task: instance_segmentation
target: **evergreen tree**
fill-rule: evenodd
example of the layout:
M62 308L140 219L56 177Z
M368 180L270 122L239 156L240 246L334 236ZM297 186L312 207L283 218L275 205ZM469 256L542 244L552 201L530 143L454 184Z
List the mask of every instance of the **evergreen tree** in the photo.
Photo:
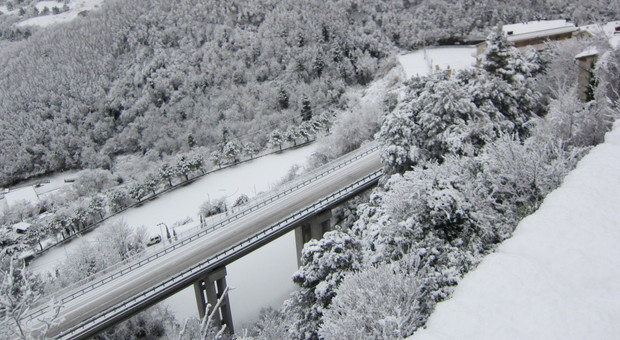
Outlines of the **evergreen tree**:
M287 91L282 87L279 87L277 95L278 107L283 110L289 108L289 95Z
M282 132L278 129L274 130L273 130L269 137L269 145L270 143L273 147L277 147L280 150L282 150L282 145L284 141L284 138Z
M231 140L225 144L223 151L223 156L227 163L231 163L235 164L239 162L242 152L242 147L241 143L237 140Z
M312 109L310 101L307 96L304 95L302 101L301 113L302 121L310 121L312 118Z
M91 198L90 201L89 205L89 209L98 214L102 220L105 214L105 201L104 197L100 195L96 195Z
M304 247L301 260L302 265L293 277L293 281L300 286L300 290L293 293L294 304L289 307L296 316L292 332L295 338L306 339L318 339L318 331L321 323L323 310L329 306L336 293L337 288L344 278L346 273L360 268L361 256L361 247L358 241L348 234L338 231L330 231L325 234L321 240L310 240Z

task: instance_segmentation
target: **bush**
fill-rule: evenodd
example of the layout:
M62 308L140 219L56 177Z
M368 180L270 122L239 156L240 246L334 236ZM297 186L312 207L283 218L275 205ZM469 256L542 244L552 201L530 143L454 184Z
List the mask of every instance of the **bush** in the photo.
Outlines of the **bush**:
M204 202L201 206L199 210L200 216L207 217L222 213L227 211L226 199L223 197L212 201L209 200Z

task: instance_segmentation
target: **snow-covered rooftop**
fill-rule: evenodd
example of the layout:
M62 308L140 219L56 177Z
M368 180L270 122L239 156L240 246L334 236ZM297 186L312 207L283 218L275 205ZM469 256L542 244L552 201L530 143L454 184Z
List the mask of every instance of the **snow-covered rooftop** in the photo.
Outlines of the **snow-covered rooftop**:
M496 252L486 257L475 270L466 275L455 290L452 299L438 304L425 329L419 330L410 340L448 339L617 339L620 331L620 197L620 120L606 136L604 143L592 149L566 178L560 188L549 194L538 211L521 222L512 237L499 246Z
M597 47L596 46L592 46L575 56L575 59L578 59L596 55L600 54L599 53L599 51Z
M575 28L575 25L564 20L544 20L542 21L532 21L523 23L511 24L504 25L502 29L506 35L514 35L537 32L542 31L570 27Z
M576 31L577 29L575 25L564 20L547 20L545 21L534 21L523 23L504 25L502 28L503 32L507 35L509 41L517 41L560 34L572 32Z

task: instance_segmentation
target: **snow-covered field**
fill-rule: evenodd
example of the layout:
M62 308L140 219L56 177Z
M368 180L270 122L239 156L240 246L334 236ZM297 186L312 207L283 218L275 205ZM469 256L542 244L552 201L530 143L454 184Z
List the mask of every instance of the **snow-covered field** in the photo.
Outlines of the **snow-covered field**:
M30 185L13 189L8 192L2 194L3 198L0 198L0 214L4 212L9 206L12 206L22 201L28 202L32 204L38 203L44 196L70 184L64 180L75 178L75 174L79 172L76 170L71 170L40 178L32 182L41 184L37 185Z
M34 17L20 22L16 25L21 26L39 26L43 27L58 23L67 22L76 18L80 12L92 10L100 8L100 7L104 0L71 0L68 5L69 11L60 13L55 15L51 14L43 16ZM34 5L40 10L47 6L50 9L55 6L61 8L62 4L55 1L42 1Z
M286 175L293 164L303 165L308 156L312 154L316 148L315 143L301 148L267 156L210 174L189 185L166 194L137 208L130 209L110 220L123 220L133 227L145 226L151 235L161 234L158 223L166 223L170 228L174 222L190 217L196 222L200 205L209 198L227 197L229 204L242 193L251 197L256 194L270 189ZM230 295L235 327L254 321L262 307L271 306L279 306L294 288L291 276L297 268L294 235L290 233L227 266L227 283L233 288ZM32 262L30 268L36 272L51 271L68 256L80 241L95 242L99 230L95 230L78 240L61 247L54 248ZM192 286L167 300L179 320L198 314Z
M484 259L476 270L467 274L457 287L451 299L439 304L424 329L409 338L414 340L447 339L618 339L620 335L620 234L620 121L618 121L603 143L592 150L565 179L561 187L549 194L537 212L523 220L518 226L512 238L504 242L495 252Z
M445 70L449 69L456 70L465 69L474 66L476 62L475 54L476 50L475 46L443 46L439 47L432 47L421 49L409 54L399 56L399 61L405 71L407 78L415 76L425 76L437 70Z

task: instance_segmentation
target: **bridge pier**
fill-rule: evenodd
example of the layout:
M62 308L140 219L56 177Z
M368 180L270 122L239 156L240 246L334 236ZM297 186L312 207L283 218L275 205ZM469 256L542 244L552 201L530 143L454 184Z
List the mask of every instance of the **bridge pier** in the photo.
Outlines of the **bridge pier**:
M216 305L218 300L222 297L222 294L226 288L226 267L221 267L210 272L196 282L194 283L194 287L199 315L201 319L205 317L206 313L211 313ZM232 316L228 294L224 298L218 309L215 313L213 320L213 325L218 327L225 323L228 330L232 333L234 332Z
M297 258L298 267L301 266L301 254L304 244L313 239L320 240L326 232L331 230L332 220L331 209L328 209L314 216L309 220L303 222L302 224L295 228L295 234Z

